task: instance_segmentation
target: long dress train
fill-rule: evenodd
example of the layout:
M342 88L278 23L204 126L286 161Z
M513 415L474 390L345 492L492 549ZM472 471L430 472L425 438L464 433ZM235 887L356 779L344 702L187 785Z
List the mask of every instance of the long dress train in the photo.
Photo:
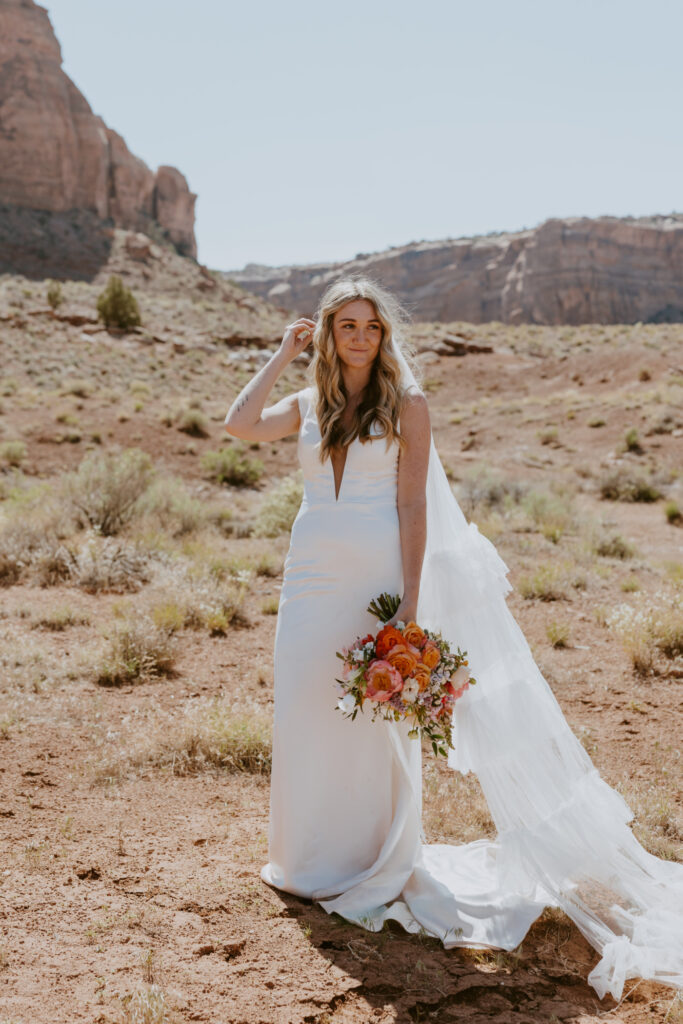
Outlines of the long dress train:
M280 889L319 901L322 907L374 931L391 917L410 931L422 930L441 939L445 946L515 949L545 906L561 906L603 956L588 979L601 997L608 991L619 999L626 978L641 976L683 987L683 866L658 860L640 847L627 824L633 815L621 796L604 782L569 727L505 601L507 565L458 508L434 500L443 470L432 445L428 490L431 512L423 577L430 582L418 601L419 624L438 630L444 626L444 603L449 607L443 635L467 648L472 672L479 682L457 702L451 767L477 773L498 831L497 838L457 845L425 843L421 828L421 748L403 723L372 722L362 713L352 723L337 710L334 682L341 665L334 652L379 625L366 609L370 599L381 591L403 592L397 495L398 445L382 438L350 444L337 498L331 462L318 460L320 433L312 386L298 393L301 420L297 449L305 486L285 563L274 649L274 719L268 862L260 871L264 881Z

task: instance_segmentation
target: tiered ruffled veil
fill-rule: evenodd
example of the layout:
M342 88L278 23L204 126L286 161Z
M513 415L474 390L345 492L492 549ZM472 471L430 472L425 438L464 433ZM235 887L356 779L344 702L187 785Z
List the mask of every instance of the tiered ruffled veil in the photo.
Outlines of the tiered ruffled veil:
M497 830L497 870L502 900L507 892L537 892L539 887L571 918L602 958L587 978L601 997L607 992L620 999L626 978L640 977L683 988L683 865L658 859L640 846L628 825L634 815L622 797L602 779L565 718L504 598L512 588L506 577L508 568L493 546L463 514L450 487L432 437L427 480L427 537L417 614L419 623L466 647L476 684L458 701L454 721L454 745L448 764L457 771L477 773ZM400 347L395 345L406 383L419 387Z

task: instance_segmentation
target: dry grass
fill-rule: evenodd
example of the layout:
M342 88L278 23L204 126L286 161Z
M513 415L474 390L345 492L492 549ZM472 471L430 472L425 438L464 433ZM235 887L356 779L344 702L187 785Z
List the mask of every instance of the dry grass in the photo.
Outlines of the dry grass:
M613 609L606 619L606 623L619 638L630 659L633 669L638 675L647 676L656 668L657 655L663 655L668 662L683 657L683 595L675 590L660 590L652 594L637 592L634 604L620 604Z
M194 774L211 769L254 775L266 775L270 773L272 757L272 726L270 717L256 705L252 709L220 697L194 706L179 722L160 721L127 740L117 752L107 756L94 767L94 782L104 782L140 768L149 767L168 769L179 775Z
M152 460L148 454L138 449L130 449L119 453L102 453L94 451L85 456L75 473L68 475L63 482L63 496L72 506L83 523L90 526L106 537L119 533L138 511L140 499L150 485L154 476Z
M254 537L276 537L291 530L292 525L300 507L303 496L303 473L298 469L294 474L286 477L279 483L268 491L261 503L257 512L252 532Z
M174 639L166 629L161 628L151 620L141 616L136 617L116 626L110 640L109 650L102 662L95 670L95 681L102 686L116 686L144 682L154 678L173 674L176 657L176 649Z

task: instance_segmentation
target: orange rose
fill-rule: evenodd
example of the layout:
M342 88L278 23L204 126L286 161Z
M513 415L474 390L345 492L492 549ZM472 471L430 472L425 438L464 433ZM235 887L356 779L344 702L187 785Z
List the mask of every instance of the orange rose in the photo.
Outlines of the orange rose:
M441 658L441 653L437 645L428 640L422 649L421 653L422 661L430 670L436 668Z
M404 679L411 675L418 663L415 655L409 651L405 645L399 644L395 644L391 649L387 655L385 660L398 669Z
M418 663L413 671L413 676L417 681L421 692L425 690L429 685L431 677L431 672L424 664Z
M391 625L387 625L378 632L376 642L376 654L377 658L384 658L391 648L397 644L403 644L403 637L401 632Z
M406 625L403 630L403 636L408 643L420 649L422 648L426 640L426 636L423 630L415 622L411 620Z

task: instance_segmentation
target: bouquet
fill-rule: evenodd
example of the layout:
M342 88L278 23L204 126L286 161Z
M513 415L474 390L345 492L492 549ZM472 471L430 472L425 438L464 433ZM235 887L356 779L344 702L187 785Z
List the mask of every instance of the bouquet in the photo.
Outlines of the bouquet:
M342 678L335 680L341 689L337 707L347 717L353 719L368 706L372 708L372 719L405 720L412 724L409 736L425 735L430 739L434 753L446 756L452 741L451 716L455 702L476 680L469 674L467 654L457 647L455 653L440 633L421 628L416 622L398 621L395 626L386 624L374 636L370 633L335 654L343 661ZM394 615L400 603L398 595L383 594L372 600L367 610L385 624Z

